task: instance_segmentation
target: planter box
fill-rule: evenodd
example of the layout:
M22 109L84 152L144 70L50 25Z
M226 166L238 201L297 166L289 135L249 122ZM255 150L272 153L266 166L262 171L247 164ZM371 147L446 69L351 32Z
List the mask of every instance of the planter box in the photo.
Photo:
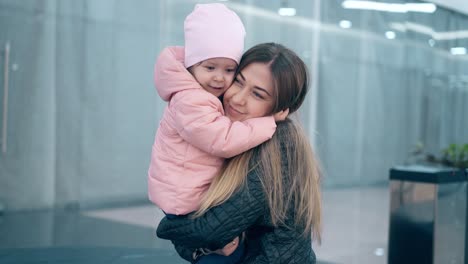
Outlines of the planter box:
M468 259L465 257L467 250L466 246L467 202L467 177L466 172L460 169L443 167L433 167L418 165L411 166L400 166L390 169L390 220L388 248L388 264L416 263L421 264L436 264L467 263Z

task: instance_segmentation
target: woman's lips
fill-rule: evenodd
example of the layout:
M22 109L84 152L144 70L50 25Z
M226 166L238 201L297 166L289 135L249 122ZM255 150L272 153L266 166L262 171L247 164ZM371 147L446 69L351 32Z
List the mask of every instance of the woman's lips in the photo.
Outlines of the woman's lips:
M231 104L228 104L227 111L229 114L230 115L236 116L243 115L243 113L238 110L230 105Z

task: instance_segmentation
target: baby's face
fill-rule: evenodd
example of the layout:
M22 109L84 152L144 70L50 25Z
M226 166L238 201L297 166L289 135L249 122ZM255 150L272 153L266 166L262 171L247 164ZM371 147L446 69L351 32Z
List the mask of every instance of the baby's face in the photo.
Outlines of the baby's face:
M237 64L234 60L226 58L212 58L204 61L193 66L189 69L195 78L205 90L217 97L221 96L230 86L232 84L237 65Z

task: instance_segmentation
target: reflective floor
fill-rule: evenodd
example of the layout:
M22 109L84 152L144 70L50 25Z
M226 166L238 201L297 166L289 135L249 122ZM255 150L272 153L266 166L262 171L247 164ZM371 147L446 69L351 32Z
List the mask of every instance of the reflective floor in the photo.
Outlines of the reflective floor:
M78 211L37 211L9 213L0 216L0 263L187 263L178 257L169 241L157 239L153 233L163 214L154 206L146 204L138 206ZM388 218L389 196L388 187L355 188L326 190L323 194L324 226L322 245L313 246L321 263L346 263L375 264L386 263L386 249L388 229Z

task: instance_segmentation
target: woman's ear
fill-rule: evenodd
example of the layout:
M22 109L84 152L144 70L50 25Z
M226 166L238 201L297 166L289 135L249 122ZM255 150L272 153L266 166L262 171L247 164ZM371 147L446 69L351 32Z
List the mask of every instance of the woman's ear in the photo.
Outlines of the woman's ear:
M288 115L289 113L289 108L286 109L281 111L280 111L274 114L273 116L276 122L280 121L284 121Z

